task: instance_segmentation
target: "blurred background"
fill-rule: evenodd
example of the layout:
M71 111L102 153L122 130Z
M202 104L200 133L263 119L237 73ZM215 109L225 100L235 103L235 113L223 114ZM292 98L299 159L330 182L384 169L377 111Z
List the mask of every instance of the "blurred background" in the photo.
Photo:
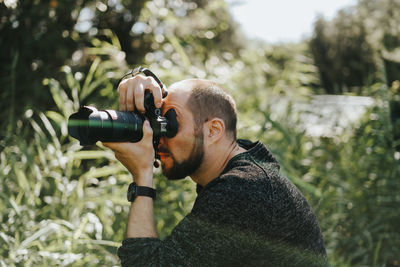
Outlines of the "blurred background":
M68 116L84 104L109 109L118 109L117 83L122 74L138 65L147 66L168 85L178 80L194 77L211 79L224 85L236 99L239 111L239 137L263 141L279 160L284 174L299 187L312 206L319 220L327 250L332 266L399 266L400 254L400 80L400 0L374 0L340 1L331 6L327 1L285 1L283 6L271 1L197 0L63 0L0 0L0 262L0 266L119 266L116 250L124 236L129 205L125 196L131 177L109 150L100 145L84 149L68 136L66 122ZM195 184L189 180L169 182L156 170L155 184L159 196L155 204L156 225L161 238L165 237L191 208L195 197Z

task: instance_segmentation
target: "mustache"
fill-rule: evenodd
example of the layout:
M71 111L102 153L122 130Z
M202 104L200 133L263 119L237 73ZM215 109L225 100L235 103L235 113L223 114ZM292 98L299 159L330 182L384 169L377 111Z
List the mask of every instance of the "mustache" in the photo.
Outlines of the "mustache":
M165 148L159 147L157 150L157 152L162 153L170 153L168 152L170 151Z

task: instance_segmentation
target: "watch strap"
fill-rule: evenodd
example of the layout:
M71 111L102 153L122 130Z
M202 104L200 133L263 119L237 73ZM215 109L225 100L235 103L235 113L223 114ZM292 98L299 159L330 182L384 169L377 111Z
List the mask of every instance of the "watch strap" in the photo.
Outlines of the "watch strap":
M128 201L133 202L137 196L144 196L151 197L154 201L156 198L156 190L150 187L140 186L139 186L134 182L130 184L128 189L127 196Z

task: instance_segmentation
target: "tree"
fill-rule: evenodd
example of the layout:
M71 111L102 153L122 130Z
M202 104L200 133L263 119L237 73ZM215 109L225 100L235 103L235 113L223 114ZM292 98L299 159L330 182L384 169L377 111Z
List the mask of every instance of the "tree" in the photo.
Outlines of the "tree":
M371 46L367 40L367 33L366 28L361 18L360 18L350 10L345 12L343 9L331 23L326 22L322 17L315 22L314 35L310 42L310 46L314 57L315 63L319 69L321 82L325 91L330 94L341 94L345 92L353 92L361 95L361 87L365 85L371 85L375 80L375 74L377 67L374 61L374 54Z
M378 81L384 81L390 87L394 81L398 80L400 76L400 31L398 26L400 22L400 0L361 0L353 7L341 10L332 21L327 21L323 18L319 18L314 25L314 34L310 42L310 46L317 66L319 70L322 84L326 93L337 93L350 92L358 94L369 94L373 92L359 91L362 86L369 86Z
M132 46L134 39L131 33L131 28L140 13L145 1L127 0L120 3L116 1L109 1L107 5L102 2L93 0L76 0L56 1L36 0L38 1L1 1L0 6L1 19L0 26L0 58L2 63L0 67L1 74L0 78L1 90L0 116L3 118L0 122L1 131L7 128L10 133L15 126L16 118L21 116L27 107L35 107L43 110L53 106L49 92L42 86L42 80L46 77L56 77L61 78L59 68L69 61L71 66L76 65L86 73L92 62L90 58L82 58L82 49L90 45L90 40L95 36L103 36L103 31L109 29L114 32L122 42L122 47L128 52L133 63L139 62L143 56L140 46Z

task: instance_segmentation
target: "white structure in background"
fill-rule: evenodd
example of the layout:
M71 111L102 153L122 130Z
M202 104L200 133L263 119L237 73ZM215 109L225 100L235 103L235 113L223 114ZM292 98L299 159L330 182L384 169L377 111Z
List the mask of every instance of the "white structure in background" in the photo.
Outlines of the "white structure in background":
M339 135L343 133L345 129L357 123L365 113L369 107L373 106L375 102L373 98L368 97L337 95L318 95L313 97L310 103L297 105L302 112L301 117L300 118L305 128L307 134L313 136L325 136L330 137Z

